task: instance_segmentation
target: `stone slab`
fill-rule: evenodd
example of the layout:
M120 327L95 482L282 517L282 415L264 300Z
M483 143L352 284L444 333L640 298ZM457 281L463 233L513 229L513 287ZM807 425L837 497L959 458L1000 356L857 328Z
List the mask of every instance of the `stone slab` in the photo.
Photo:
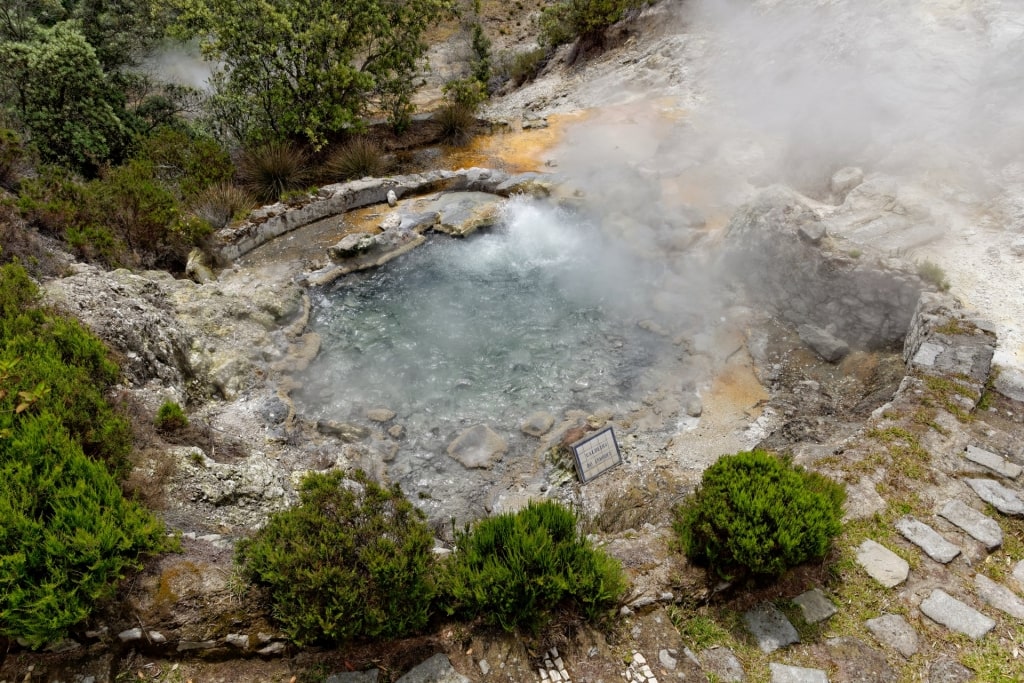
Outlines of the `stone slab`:
M453 667L447 656L442 653L438 653L415 667L398 679L396 683L471 683L471 679L457 672Z
M880 644L891 647L908 659L918 652L919 646L919 638L917 632L902 616L894 614L884 614L876 618L865 621L867 627Z
M937 562L946 564L960 554L960 548L950 542L929 526L911 516L905 516L896 522L895 527L907 540L921 548L927 555Z
M700 659L705 670L724 683L746 683L746 675L741 663L732 650L726 647L712 647L701 652Z
M1019 596L1002 584L998 583L979 573L975 577L975 583L976 593L989 605L1017 619L1024 620L1024 603Z
M966 482L982 500L992 505L1003 514L1014 516L1024 516L1024 503L1016 492L993 480L987 479L965 479Z
M974 671L966 667L955 660L947 657L940 657L933 662L929 668L928 675L928 683L967 683L976 680Z
M825 620L834 615L837 611L836 606L822 593L820 589L814 588L796 597L794 601L801 609L805 621L810 624L814 624Z
M945 504L938 514L986 546L990 552L1001 546L1003 541L1003 532L997 521L975 509L958 500L951 500Z
M1015 566L1012 574L1015 580L1023 586L1024 586L1024 560L1018 562Z
M935 589L920 605L921 611L931 619L953 631L962 633L976 640L987 634L996 625L994 620L961 601L954 598L941 589Z
M890 550L872 540L868 539L861 544L857 551L857 561L871 577L887 588L895 587L906 580L909 574L909 567L908 563Z
M1010 461L1003 457L989 451L970 445L968 445L964 453L964 457L968 460L989 470L999 475L1012 480L1018 478L1024 468Z
M828 683L829 679L825 671L818 669L799 667L775 663L770 663L771 683Z
M771 603L764 603L744 614L744 622L763 652L770 653L788 645L801 642L796 630L781 611Z

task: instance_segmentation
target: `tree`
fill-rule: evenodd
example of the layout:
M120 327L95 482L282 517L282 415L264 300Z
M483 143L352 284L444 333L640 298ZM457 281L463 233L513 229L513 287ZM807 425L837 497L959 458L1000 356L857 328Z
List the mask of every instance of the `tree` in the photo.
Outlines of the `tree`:
M124 114L123 97L108 82L95 51L74 22L61 22L52 27L33 30L27 39L0 41L0 92L27 131L42 160L56 163L92 174L101 163L122 153L129 140L129 131L122 118Z
M177 10L176 32L182 37L199 36L205 57L219 64L211 81L214 88L212 111L222 131L242 140L267 140L301 136L319 148L331 134L361 126L361 117L373 103L391 113L394 120L407 116L413 76L426 47L421 38L425 29L453 11L453 0L169 0Z

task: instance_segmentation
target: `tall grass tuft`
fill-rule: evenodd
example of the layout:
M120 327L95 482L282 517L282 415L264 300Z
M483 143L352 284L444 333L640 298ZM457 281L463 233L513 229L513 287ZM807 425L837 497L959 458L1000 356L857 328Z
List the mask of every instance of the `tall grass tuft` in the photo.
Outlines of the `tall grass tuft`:
M309 181L309 157L303 150L292 144L285 142L273 142L243 151L238 163L238 177L243 186L255 195L259 202L277 202L285 192L304 189Z
M257 202L252 193L243 188L228 182L221 182L209 187L204 190L193 200L191 209L194 214L208 223L213 229L218 230L225 227L235 220L240 220L256 206Z
M384 154L378 145L370 139L362 136L353 138L331 154L325 164L325 170L331 178L346 180L357 179L369 176L380 176L385 172L386 166Z

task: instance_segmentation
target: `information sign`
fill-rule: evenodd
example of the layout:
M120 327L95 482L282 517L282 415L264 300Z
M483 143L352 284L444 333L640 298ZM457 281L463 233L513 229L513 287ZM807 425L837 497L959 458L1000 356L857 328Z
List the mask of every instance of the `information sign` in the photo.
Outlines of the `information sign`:
M585 484L623 462L614 433L613 428L609 426L576 442L571 445L579 478Z

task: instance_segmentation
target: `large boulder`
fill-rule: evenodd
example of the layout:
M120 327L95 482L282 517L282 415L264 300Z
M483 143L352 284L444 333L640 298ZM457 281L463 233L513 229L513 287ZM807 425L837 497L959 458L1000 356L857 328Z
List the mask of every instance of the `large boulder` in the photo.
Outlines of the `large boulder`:
M476 425L465 430L448 446L447 454L467 468L489 468L502 458L508 447L507 441L486 425Z

